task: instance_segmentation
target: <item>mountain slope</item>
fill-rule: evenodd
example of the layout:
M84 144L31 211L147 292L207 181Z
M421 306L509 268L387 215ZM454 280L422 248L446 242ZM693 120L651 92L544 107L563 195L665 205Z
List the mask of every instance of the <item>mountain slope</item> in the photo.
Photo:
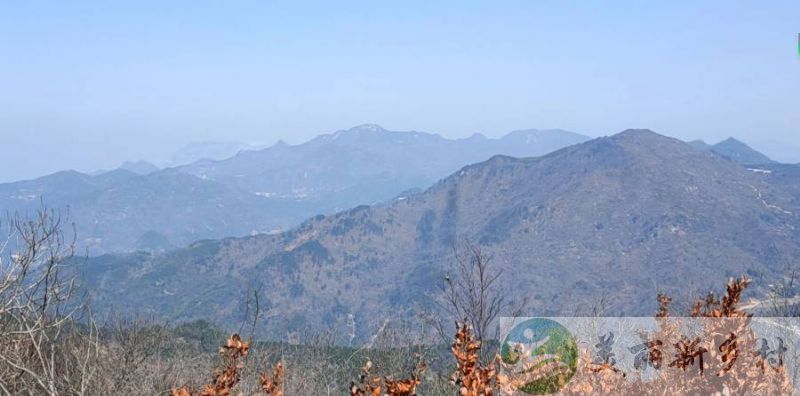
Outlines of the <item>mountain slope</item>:
M169 246L182 246L199 239L249 235L289 228L316 214L333 212L361 204L370 204L390 199L408 190L424 188L468 163L485 160L495 154L538 155L587 139L583 136L564 131L519 131L500 139L490 139L477 135L467 139L450 140L437 135L419 132L390 132L372 124L317 137L306 143L293 146L281 143L264 150L238 151L242 146L235 144L212 144L191 146L186 155L209 155L234 150L240 153L225 161L202 160L186 166L156 171L140 164L131 164L120 169L92 176L74 172L64 172L30 181L0 184L0 211L7 212L35 210L42 198L50 207L60 208L68 206L78 229L80 250L88 247L90 254L139 249L159 250Z
M729 138L714 145L709 145L701 140L696 140L688 143L692 146L700 150L710 150L745 165L755 165L775 163L773 160L742 142L733 138Z
M701 150L711 150L712 146L708 144L705 141L697 139L699 140L695 140L687 142L687 144L688 144L696 149Z
M729 159L647 131L633 130L562 149L544 157L522 159L500 156L466 167L422 192L382 205L357 208L329 216L318 216L285 234L204 242L165 254L108 256L90 260L85 267L87 285L100 305L147 312L180 320L205 317L236 321L242 317L241 301L249 285L261 283L270 312L275 315L268 325L270 334L281 336L286 332L333 326L353 314L361 336L368 335L372 322L399 315L412 315L429 301L425 298L448 268L454 243L466 238L484 247L508 276L503 281L509 292L527 295L533 300L532 313L540 315L571 314L611 293L611 314L652 314L654 289L672 292L701 289L742 273L761 279L777 274L800 253L800 206L789 183L772 183L767 173L750 171Z

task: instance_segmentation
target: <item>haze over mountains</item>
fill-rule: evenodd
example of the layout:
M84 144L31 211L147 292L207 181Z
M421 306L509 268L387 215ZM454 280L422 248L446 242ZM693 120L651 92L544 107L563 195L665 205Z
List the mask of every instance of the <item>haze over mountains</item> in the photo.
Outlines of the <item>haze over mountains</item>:
M710 150L727 157L737 162L747 165L755 165L775 163L776 162L765 155L753 149L744 143L734 138L729 138L713 145L709 145L701 140L696 140L688 143L694 147L701 150Z
M265 305L274 318L266 324L268 333L280 335L309 328L326 328L354 315L360 336L369 334L375 321L399 315L409 317L429 307L427 296L448 269L454 244L466 239L484 247L508 276L503 280L509 293L532 297L531 315L573 314L576 308L610 297L607 314L648 315L653 312L655 289L678 295L695 285L719 284L731 276L747 274L763 285L783 272L800 253L800 172L795 165L744 166L711 150L697 150L689 144L645 130L630 130L610 137L598 138L536 158L497 157L463 168L425 190L373 206L362 206L327 216L317 216L285 233L197 242L188 247L159 254L141 252L94 257L81 266L84 285L98 307L149 314L178 321L197 318L240 321L244 295L250 286L262 286ZM333 135L319 139L336 140L348 135ZM208 178L223 174L217 166ZM423 134L419 139L436 139Z
M206 141L202 142L193 142L183 147L174 154L171 159L170 166L178 166L190 164L200 160L221 160L229 158L244 150L258 150L260 147L240 142L213 142Z
M196 240L270 232L291 227L312 216L391 199L407 190L424 188L466 164L485 160L493 155L538 156L566 146L587 140L586 136L559 130L530 130L513 132L499 139L492 139L477 135L464 139L446 139L438 135L420 132L392 132L375 125L363 125L321 136L300 145L277 144L265 149L240 151L238 144L202 144L192 146L177 157L193 158L224 155L237 152L233 157L222 160L202 159L188 165L160 170L147 163L127 163L119 169L94 175L65 171L28 181L0 184L0 209L7 212L29 212L39 207L41 199L52 208L69 208L71 219L76 223L81 251L85 248L92 254L139 249L161 250L185 245Z
M490 139L478 134L465 139L447 139L435 134L420 132L392 132L370 123L353 128L319 136L304 144L291 146L281 142L267 149L256 151L243 151L232 158L220 161L200 161L177 169L182 172L266 197L300 200L313 203L320 213L342 210L360 204L371 204L391 198L405 190L424 188L466 164L482 161L498 154L517 156L537 156L590 139L585 136L561 130L534 130L514 131L499 139Z

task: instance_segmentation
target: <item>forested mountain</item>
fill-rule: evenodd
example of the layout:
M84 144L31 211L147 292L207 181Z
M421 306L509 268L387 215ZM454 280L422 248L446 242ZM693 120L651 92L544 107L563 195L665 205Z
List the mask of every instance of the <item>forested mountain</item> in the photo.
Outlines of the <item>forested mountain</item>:
M539 158L496 157L465 167L424 191L374 206L362 206L327 216L317 216L284 233L201 242L161 254L142 253L101 256L82 264L85 286L97 306L179 320L209 317L227 321L241 320L245 293L260 286L272 319L266 325L271 334L279 337L287 332L341 325L348 315L354 315L361 336L368 334L373 323L389 317L411 317L430 306L428 296L451 265L453 248L465 239L482 247L505 272L503 283L510 294L528 296L532 302L530 314L547 315L570 314L605 299L608 314L650 315L655 307L654 292L660 289L676 296L725 281L730 276L746 274L765 286L800 254L800 230L797 173L795 168L749 168L711 151L698 151L686 143L645 130L632 130L571 146Z

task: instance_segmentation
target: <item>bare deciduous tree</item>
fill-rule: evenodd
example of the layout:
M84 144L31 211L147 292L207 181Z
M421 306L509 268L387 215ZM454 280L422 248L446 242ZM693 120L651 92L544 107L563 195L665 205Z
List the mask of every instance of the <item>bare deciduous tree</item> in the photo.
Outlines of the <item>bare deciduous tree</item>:
M65 262L74 255L74 236L67 240L62 229L62 218L61 213L47 209L44 204L32 219L16 215L9 220L9 233L4 247L12 247L14 251L0 253L0 390L7 394L39 394L55 395L64 393L85 394L90 380L96 374L95 366L89 364L98 349L98 333L91 323L85 324L79 341L76 330L77 325L73 318L80 308L79 304L70 304L76 290L74 277L63 273Z
M434 323L443 339L449 339L452 332L447 329L455 322L466 322L473 330L475 336L482 341L497 338L497 321L500 315L515 316L521 314L527 303L527 296L511 296L500 284L503 271L495 266L491 257L478 246L466 241L460 247L454 248L455 264L451 272L446 275L439 286L439 293L435 298L436 303L447 315L448 322L438 321ZM492 355L488 347L482 350L482 359Z

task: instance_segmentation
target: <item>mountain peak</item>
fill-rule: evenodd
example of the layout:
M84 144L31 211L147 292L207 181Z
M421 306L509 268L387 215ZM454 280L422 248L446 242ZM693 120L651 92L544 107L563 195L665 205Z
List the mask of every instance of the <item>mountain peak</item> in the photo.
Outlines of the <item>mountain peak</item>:
M774 163L774 161L765 155L752 148L743 142L732 137L730 137L710 147L713 151L743 164L750 165Z
M375 124L370 124L368 123L355 126L348 129L341 129L331 134L321 135L314 139L315 140L320 139L320 141L326 141L329 139L335 139L337 140L341 138L356 139L368 136L378 136L390 132L379 125Z
M728 138L716 144L719 145L736 145L742 147L747 145L743 142L733 137L728 137Z
M386 131L384 128L377 124L373 124L367 123L368 124L363 124L355 126L349 129L349 131L356 131L377 132L381 132Z
M624 138L652 138L656 137L661 138L666 138L666 137L655 132L649 129L627 129L623 131L618 133L613 137Z
M660 148L683 146L686 144L679 140L666 136L660 134L648 129L628 129L609 137L612 141L623 146L636 145L636 146L643 145L653 149Z
M160 169L155 165L143 160L136 161L127 161L123 162L121 166L117 169L129 171L139 175L146 175L157 171Z

